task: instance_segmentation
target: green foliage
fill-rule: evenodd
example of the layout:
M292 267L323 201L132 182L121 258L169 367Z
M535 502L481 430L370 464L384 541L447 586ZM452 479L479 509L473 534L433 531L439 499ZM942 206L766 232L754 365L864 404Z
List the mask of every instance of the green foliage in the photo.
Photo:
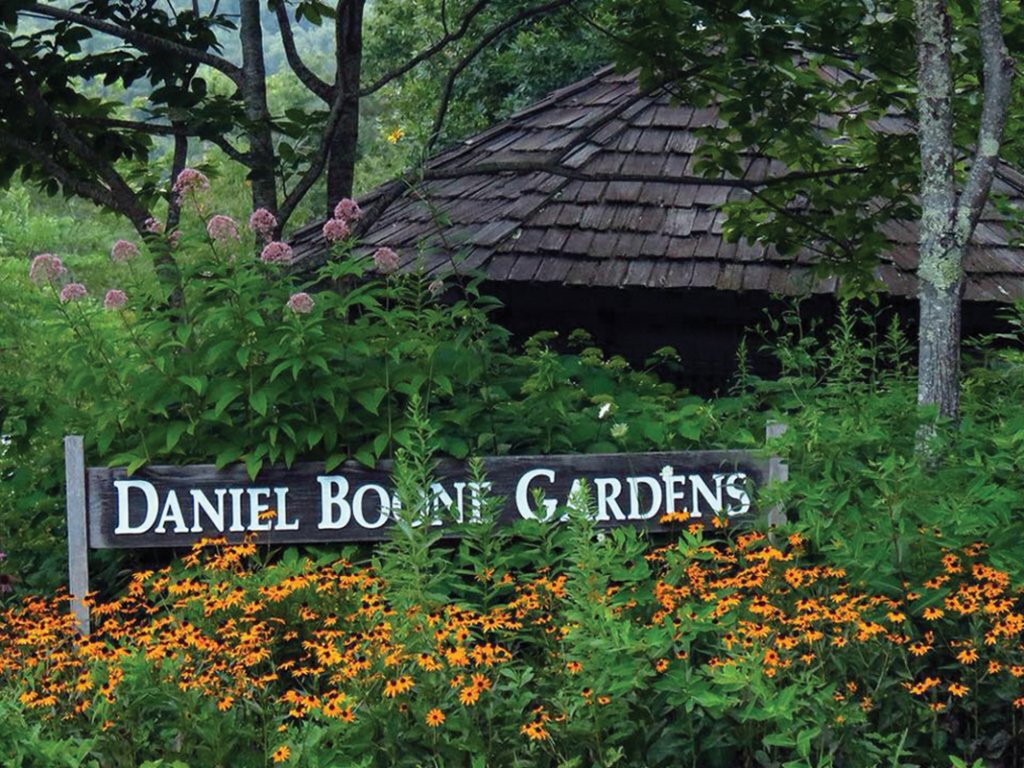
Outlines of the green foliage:
M766 349L777 361L780 375L770 380L743 379L738 386L753 407L789 427L770 447L789 463L791 480L774 498L831 559L876 588L893 591L937 549L985 539L997 564L1019 574L1022 521L1019 511L1024 492L1019 470L1022 459L1017 401L1021 394L1020 335L1017 331L980 347L981 355L966 364L962 422L942 430L927 453L917 451L918 428L930 415L918 409L910 345L894 319L883 319L876 309L844 305L832 327L812 331L795 311L769 321L765 331L772 341Z
M949 551L911 576L904 594L891 598L856 585L792 531L776 531L776 546L761 532L708 536L684 530L651 542L635 529L595 529L584 491L569 510L565 525L522 520L515 528L496 528L486 519L460 526L461 540L443 542L416 512L445 513L408 504L391 543L376 552L369 567L355 559L305 558L292 549L270 559L248 544L230 548L207 543L167 569L136 572L124 597L97 607L93 637L76 639L60 602L41 599L4 614L6 629L0 633L0 713L7 715L0 745L22 765L104 765L264 765L272 758L288 765L416 766L421 765L550 766L847 766L967 764L982 755L1009 762L1021 747L1020 727L1010 715L1019 700L1021 602L1016 581L989 566L980 547ZM421 419L414 448L400 459L399 482L408 501L429 483L432 436ZM972 607L935 619L927 615L945 596L962 600L985 593Z
M575 355L552 350L549 336L537 336L520 353L508 345L507 333L488 319L495 302L478 294L476 281L448 286L455 300L439 301L441 286L416 273L376 275L369 256L355 257L342 248L311 282L300 279L281 266L261 263L254 240L213 243L201 225L210 201L193 200L175 252L183 288L180 306L169 301L170 287L158 280L148 257L115 265L94 254L95 271L84 272L92 297L64 304L58 299L59 285L30 286L23 261L7 263L0 342L7 376L1 382L3 431L11 440L0 458L6 476L0 545L18 558L27 586L60 579L60 476L62 436L85 434L89 462L121 465L133 471L145 463L243 463L252 476L265 464L290 464L299 459L324 460L329 469L350 458L369 466L412 446L417 428L408 407L414 399L436 433L439 451L454 458L512 453L607 452L730 443L753 446L753 435L720 437L721 411L693 398L680 400L676 388L590 347ZM109 287L127 292L127 304L119 310L104 309L100 300ZM300 291L313 295L311 311L301 315L288 308L289 298Z
M788 179L759 186L749 198L726 203L725 237L772 244L782 254L814 253L826 274L842 274L844 291L862 296L876 287L872 272L888 242L881 229L888 221L918 218L919 146L911 117L917 112L917 31L912 3L881 3L856 0L797 0L785 3L757 0L739 5L702 0L667 3L611 0L609 6L617 16L618 59L624 68L640 67L643 83L670 83L681 99L700 107L713 107L721 121L698 131L702 140L695 172L712 177L725 173L740 178L753 169L749 164L752 151L777 162L772 175L794 174ZM982 103L977 7L962 3L943 4L952 52L950 77L956 85L953 143L962 150L976 143ZM1001 24L1009 51L1019 50L1024 33L1021 15L1007 8ZM1012 85L1009 136L1019 129L1024 93L1018 78ZM1019 159L1019 148L1008 140L1002 157L1012 164ZM960 181L967 172L963 160L955 169Z

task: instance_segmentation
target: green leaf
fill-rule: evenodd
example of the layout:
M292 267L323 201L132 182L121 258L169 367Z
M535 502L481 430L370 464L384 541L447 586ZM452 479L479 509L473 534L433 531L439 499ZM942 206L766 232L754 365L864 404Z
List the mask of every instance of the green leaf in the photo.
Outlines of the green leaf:
M255 455L246 456L245 464L246 470L250 480L254 480L263 466L264 461L263 457Z
M216 402L213 411L214 417L219 417L224 411L242 392L241 386L235 386L220 396Z
M700 440L702 431L699 423L691 421L683 421L678 426L678 431L681 436L691 441L695 442Z
M365 409L372 414L378 415L380 404L388 391L381 387L377 387L372 389L359 391L354 394L354 398Z
M175 448L183 435L188 429L190 425L186 422L174 422L168 426L165 444L165 449L169 452Z
M204 376L180 376L179 380L198 394L202 395L208 382L207 378Z
M257 390L250 395L249 402L252 409L262 416L266 416L268 407L267 396L265 390Z

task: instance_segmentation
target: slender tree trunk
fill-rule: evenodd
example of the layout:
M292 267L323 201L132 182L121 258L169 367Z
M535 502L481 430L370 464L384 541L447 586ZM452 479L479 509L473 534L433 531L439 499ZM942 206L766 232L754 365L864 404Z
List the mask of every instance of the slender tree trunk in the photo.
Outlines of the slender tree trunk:
M922 405L937 405L941 415L955 419L959 411L960 304L963 252L953 237L956 207L952 113L951 28L944 0L916 0L915 9L918 30L919 138L921 165L921 217L919 225L919 302L920 306L918 403Z
M960 399L959 395L961 320L961 293L963 282L962 278L944 289L926 280L919 288L920 320L918 400L919 405L937 405L941 416L952 419L958 418Z
M242 53L242 80L241 91L249 124L248 128L250 177L252 188L253 207L267 209L275 213L277 206L277 194L273 163L275 157L271 125L266 92L266 77L259 0L240 0L240 38Z
M327 207L329 216L339 199L352 196L359 130L359 93L362 53L362 28L365 0L339 0L337 7L336 36L336 77L334 88L341 91L343 98L340 117L330 144L327 168Z
M954 165L952 55L952 28L945 0L915 0L914 9L918 32L918 125L921 167L921 215L919 229L919 301L920 307L918 404L937 407L939 415L954 420L959 418L961 301L964 285L964 263L971 238L986 201L999 157L1001 139L1006 120L1014 61L1008 56L1002 36L1000 0L979 0L978 31L982 60L983 98L977 143L966 182L958 197Z

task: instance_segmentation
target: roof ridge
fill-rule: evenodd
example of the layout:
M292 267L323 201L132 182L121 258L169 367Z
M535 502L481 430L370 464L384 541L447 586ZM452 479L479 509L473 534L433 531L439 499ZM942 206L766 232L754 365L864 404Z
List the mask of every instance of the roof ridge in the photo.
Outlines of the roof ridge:
M514 113L495 125L458 142L427 161L424 165L424 169L437 168L447 164L474 150L481 143L506 131L522 120L551 108L566 98L592 87L614 71L614 65L606 65L592 75L574 83L551 92L538 101Z

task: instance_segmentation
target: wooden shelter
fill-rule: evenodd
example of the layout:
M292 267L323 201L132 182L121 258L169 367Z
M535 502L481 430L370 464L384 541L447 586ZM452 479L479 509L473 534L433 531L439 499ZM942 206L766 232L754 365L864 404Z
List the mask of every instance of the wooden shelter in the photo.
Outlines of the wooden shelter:
M391 247L401 255L403 266L439 276L478 269L487 277L487 289L507 304L502 320L515 331L588 328L606 348L636 359L665 344L678 348L694 382L719 383L730 371L740 334L780 297L806 296L811 310L830 315L839 283L837 277L820 277L812 251L782 257L771 245L724 239L722 202L747 199L751 185L787 172L781 165L753 152L742 159L742 177L704 178L695 171L698 129L722 127L715 106L700 108L674 103L666 89L640 92L636 77L605 68L430 159L415 182L391 182L360 199L370 221L361 236L361 248ZM989 209L978 226L967 261L965 331L989 329L999 306L1024 296L1024 254L998 214ZM896 221L883 230L890 243L875 274L890 296L889 305L912 319L916 281L916 224ZM327 250L318 225L299 232L293 243L297 257L313 265L325 259ZM1018 204L1024 202L1024 175L1004 164L997 172L993 191ZM915 130L908 118L889 116L876 123L876 130L903 133Z

